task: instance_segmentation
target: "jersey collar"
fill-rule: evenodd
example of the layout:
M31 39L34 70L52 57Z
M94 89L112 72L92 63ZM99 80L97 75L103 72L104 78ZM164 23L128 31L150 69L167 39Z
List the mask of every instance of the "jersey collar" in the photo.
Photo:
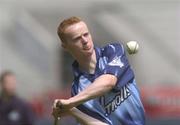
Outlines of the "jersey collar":
M97 71L99 63L99 59L101 54L100 48L98 47L94 47L96 55L96 61L97 59L95 73L94 74L90 74L86 72L82 71L79 69L79 65L77 61L75 60L72 65L73 72L75 77L78 77L80 75L89 75L87 76L91 75L95 75Z

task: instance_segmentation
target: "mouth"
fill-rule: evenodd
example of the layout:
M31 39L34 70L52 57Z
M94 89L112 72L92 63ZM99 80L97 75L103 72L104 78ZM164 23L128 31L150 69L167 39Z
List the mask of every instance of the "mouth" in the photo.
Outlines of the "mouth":
M82 48L84 49L82 50L90 50L91 48L91 46L87 46Z

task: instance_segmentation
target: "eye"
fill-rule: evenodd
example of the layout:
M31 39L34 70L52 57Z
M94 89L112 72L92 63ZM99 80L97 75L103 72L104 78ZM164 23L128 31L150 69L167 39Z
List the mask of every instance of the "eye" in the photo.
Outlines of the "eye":
M83 35L86 37L90 34L88 32Z

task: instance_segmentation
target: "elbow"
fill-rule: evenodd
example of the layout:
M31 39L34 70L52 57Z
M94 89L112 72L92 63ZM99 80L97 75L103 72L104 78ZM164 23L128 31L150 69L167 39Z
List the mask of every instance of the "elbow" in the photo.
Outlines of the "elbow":
M116 84L110 83L107 85L108 90L112 90L114 88Z
M106 81L109 82L107 84L107 88L110 90L114 88L117 82L117 77L113 75L110 75L110 79Z

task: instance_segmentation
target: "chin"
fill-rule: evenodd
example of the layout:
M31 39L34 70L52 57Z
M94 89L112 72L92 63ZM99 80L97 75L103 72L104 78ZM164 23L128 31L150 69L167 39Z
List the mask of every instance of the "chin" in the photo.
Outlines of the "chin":
M92 56L92 53L86 53L85 56L90 57Z
M92 56L93 52L94 49L87 51L83 54L86 56L90 56L88 57Z

